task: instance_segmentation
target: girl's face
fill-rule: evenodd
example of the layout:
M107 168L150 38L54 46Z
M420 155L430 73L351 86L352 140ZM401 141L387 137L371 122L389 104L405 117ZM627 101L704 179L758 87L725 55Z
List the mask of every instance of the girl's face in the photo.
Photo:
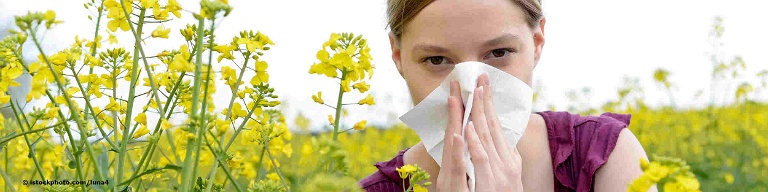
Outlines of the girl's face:
M399 40L390 32L390 41L392 48L392 57L401 76L405 79L410 91L414 104L418 104L433 90L437 87L452 70L455 64L467 61L478 61L491 65L516 77L530 86L532 72L538 61L544 42L544 18L540 21L538 26L533 28L529 27L526 20L527 16L525 10L511 0L437 0L424 8L409 22L404 27Z

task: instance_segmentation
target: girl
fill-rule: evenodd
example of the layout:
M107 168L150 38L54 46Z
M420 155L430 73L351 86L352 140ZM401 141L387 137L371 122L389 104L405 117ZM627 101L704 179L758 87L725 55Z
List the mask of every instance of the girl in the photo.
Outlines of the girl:
M452 95L448 98L450 119L446 129L442 164L438 165L427 152L423 144L419 143L398 153L392 160L375 164L378 171L360 181L360 185L367 191L399 191L410 184L400 178L396 169L406 164L417 164L431 174L429 190L446 191L468 191L465 162L461 157L463 147L468 145L477 180L477 191L625 191L630 182L642 174L639 163L641 158L647 158L643 149L633 134L626 128L630 121L630 115L605 113L600 116L582 116L565 112L544 111L532 114L525 132L516 147L507 146L499 130L499 124L494 112L494 107L505 103L492 103L490 99L491 89L486 75L480 77L475 93L471 117L472 123L467 125L465 139L460 136L463 107L458 83L452 82ZM415 104L422 100L443 81L457 63L468 61L479 61L491 65L516 77L530 86L532 73L540 58L545 40L545 21L539 0L387 0L389 35L393 60L400 74L406 81Z

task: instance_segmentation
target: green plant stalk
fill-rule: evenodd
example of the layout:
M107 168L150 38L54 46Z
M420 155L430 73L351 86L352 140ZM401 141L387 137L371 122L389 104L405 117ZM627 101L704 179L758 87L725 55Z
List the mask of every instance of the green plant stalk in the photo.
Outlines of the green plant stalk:
M258 108L261 100L261 98L258 98L255 102L253 107L249 110L247 115L241 123L239 127L238 127L233 135L228 142L223 151L226 152L234 141L235 139L238 135L243 129L245 125L249 119L248 118L252 115L256 108Z
M157 89L158 89L154 79L154 75L151 68L148 63L146 55L140 42L142 41L140 34L142 32L143 24L143 20L146 9L142 8L137 28L135 29L133 25L129 25L132 33L137 43L136 44L137 49L140 54L141 58L143 62L150 85L151 91L153 92L154 98L158 104L158 106L161 101ZM134 65L132 69L138 69L137 65L135 64L137 59L138 59L136 53L134 56ZM164 112L162 110L158 110L159 116L164 116ZM123 10L126 15L129 15L127 11L123 5ZM130 22L129 16L125 18ZM120 4L124 4L122 0ZM127 118L131 118L128 115ZM134 78L134 76L131 77Z
M201 117L197 117L198 103L199 103L198 99L200 92L202 60L202 41L204 34L204 18L200 17L197 30L196 49L196 65L195 69L194 82L192 90L192 103L190 117L194 121ZM193 179L195 176L194 171L197 167L192 167L193 163L192 149L196 149L201 142L197 142L190 138L187 138L187 150L185 155L184 164L182 167L182 191L190 191ZM198 126L193 123L189 126L189 131L199 134L194 137L199 138L200 131L197 130Z
M74 140L72 139L71 134L69 131L69 124L63 124L67 133L70 138L70 143L73 152L76 151ZM55 100L53 96L47 88L45 92L51 103L56 107L60 106L55 102ZM18 115L16 116L17 120L19 123L20 129L21 127L23 131L23 126L20 124L21 120L17 118L19 113L16 111L14 106L12 102L11 101L11 106L14 111L14 114ZM26 119L26 117L23 112L21 115L25 120L24 121L31 130L31 126L32 127ZM36 158L37 157L33 155L33 160L36 164L36 168L39 169L39 163ZM60 111L58 111L58 114L61 119L65 119L65 118L64 114ZM22 65L25 69L25 70L29 71L29 70L26 64L21 59ZM29 140L25 134L25 140L27 143L29 148L32 149L31 145L29 144ZM41 177L44 181L45 180L44 176L40 170ZM18 53L14 53L14 54L18 56ZM85 145L89 147L91 146L87 145Z
M8 150L4 150L4 160L5 164L4 166L4 170L8 170L9 169L8 166L9 166L8 161L9 161ZM6 179L5 182L7 183L11 183L9 179ZM7 186L13 190L15 190L11 187L13 186ZM4 191L8 192L8 189L4 189Z
M268 148L269 142L268 140L265 146L266 146L266 150L265 150L272 163L275 168L276 171L280 177L281 180L286 190L286 191L290 192L291 191L286 181L285 182L285 178L280 170L280 169L276 163L275 164L275 160Z
M205 127L201 129L204 130L207 128L206 121L209 118L206 118L208 94L211 77L210 79L210 75L211 71L213 70L211 65L212 61L212 57L214 38L215 20L211 20L210 31L211 35L208 40L209 50L208 60L206 74L205 82L206 81L204 90L202 107L201 108L202 118L200 118L200 127ZM208 185L205 190L206 192L210 192L213 182L213 178L215 178L215 169L218 165L218 161L215 161L213 165L209 174ZM197 167L199 160L199 154L202 147L199 144L198 147L195 159L195 167ZM204 134L201 134L197 141L204 139ZM209 148L213 154L215 153L213 148ZM197 170L195 168L195 173Z
M90 99L87 99L88 95L84 90L80 81L76 76L75 80L81 93L85 98L86 96L85 102L86 106L86 110L90 110L91 114L98 129L104 138L113 149L117 148L115 144L105 135L107 135L99 121L98 117L90 102ZM76 70L72 67L69 67L73 74L76 74ZM90 84L89 82L89 86L90 88Z
M211 65L212 60L213 42L213 35L208 39L209 41L209 49L208 47L209 54L206 73L205 78L199 80L204 89L203 94L203 98L200 110L201 115L197 118L198 122L197 127L197 136L196 140L193 167L198 167L202 145L202 140L204 140L205 131L207 128L207 124L206 122L208 118L206 117L208 96L208 90L210 83L210 74L212 70ZM212 35L215 29L214 26L215 20L211 19L210 32ZM197 175L197 169L192 170L192 175ZM214 153L212 147L210 152ZM199 54L202 55L202 52ZM202 66L202 63L199 65ZM205 81L205 83L201 82Z
M261 168L263 163L263 159L266 151L265 150L267 149L266 144L262 149L259 159L259 162L256 167L256 177L254 178L259 178Z
M52 74L56 83L60 90L65 90L64 86L59 77L61 77L55 69L54 69L52 64L44 53L40 44L36 36L36 31L31 28L29 30L33 39L33 41ZM77 173L78 179L83 180L84 178L82 171L81 152L79 148L77 148L73 137L69 128L68 123L65 129L70 140L75 158L77 166ZM82 119L79 115L79 113L75 107L70 95L65 91L61 91L61 94L64 96L71 113L71 115L75 120L77 125L82 134L85 129ZM85 190L85 185L80 185L84 192ZM50 101L55 101L52 97ZM62 117L64 115L59 112Z
M49 129L63 124L65 122L59 122L59 123L46 127L37 129L33 129L28 131L25 131L10 137L0 140L0 144L1 143L9 142L9 141L21 136L26 136L24 135L35 133ZM7 170L7 167L6 168Z
M104 1L102 0L100 5L97 9L98 13L97 17L96 26L94 33L93 41L93 46L91 46L90 52L90 56L95 57L96 55L97 44L96 40L99 36L100 22L103 15L104 6L103 5ZM98 118L96 115L97 112L93 110L93 109L89 103L87 103L88 108L91 112L96 125L97 125L98 129L102 135L103 139L106 140L112 149L116 149L117 147L114 142L115 141L110 140L100 123L98 123ZM89 65L89 74L93 74L94 67ZM90 90L92 84L89 83L85 89ZM82 86L78 81L78 83L82 92ZM89 99L84 99L88 102L89 102ZM83 93L84 96L87 95ZM79 79L75 78L76 79L79 81ZM74 68L73 73L74 75Z
M232 112L232 108L236 97L237 95L237 91L239 87L247 67L246 67L251 55L249 51L245 56L245 60L240 72L238 76L238 78L237 82L235 82L234 88L230 87L232 91L232 95L229 102L228 107L227 113L225 117L225 119L230 120ZM224 138L224 134L222 134L219 141L223 142Z
M129 93L129 97L127 103L127 107L125 119L125 127L123 128L122 141L120 145L118 162L116 176L117 183L122 183L123 179L124 172L125 166L125 160L127 153L127 147L128 143L131 138L129 128L131 127L132 119L133 104L135 97L135 87L138 81L138 73L139 69L138 64L139 50L141 42L140 40L135 41L134 53L132 62L131 79ZM138 17L139 19L137 29L136 31L141 32L143 26L146 9L141 9L140 13ZM122 6L125 14L129 15L123 6L125 6L123 1L121 1ZM113 127L118 128L117 124ZM133 25L131 25L131 29L133 30ZM125 18L129 20L129 16Z
M129 178L131 178L135 176L140 172L141 172L146 158L152 159L152 153L156 147L157 146L152 144L156 142L157 141L150 140L149 144L147 146L148 150L145 150L144 155L141 156L141 159L137 166L134 167L134 170L132 174ZM153 134L153 135L157 133L158 131L156 126L154 133ZM151 102L151 100L149 100L146 105L149 105ZM134 124L134 130L138 125L139 124ZM125 181L124 182L119 185L122 185L127 181ZM131 135L135 134L132 131ZM142 111L146 113L146 110ZM130 159L130 156L127 157ZM159 123L156 125L160 125ZM149 163L147 160L147 164ZM126 182L128 183L130 183L130 182Z
M27 134L21 134L19 135L23 135L28 148L29 148L32 159L35 165L37 171L40 175L42 180L46 180L43 173L38 159L37 158L33 148ZM24 127L20 118L19 117L19 111L18 113L14 104L16 102L9 102L13 111L15 115L14 115L20 128L23 132L24 131ZM11 137L13 138L9 138L9 140L14 138L16 137ZM0 142L0 143L4 143L5 142Z
M209 171L209 176L207 180L208 180L208 184L205 189L205 192L210 192L213 186L214 181L216 173L216 169L219 165L219 161L214 161L213 165L210 172Z
M17 192L16 191L13 187L12 183L13 183L3 169L0 169L0 175L2 175L4 182L5 180L6 190L9 189L13 192Z
M339 132L339 126L342 108L343 89L344 89L343 84L340 84L339 93L338 95L336 108L335 115L334 125L333 138L332 138L334 142L337 141L338 136ZM346 78L347 72L343 70L342 71L342 75L341 79L342 81Z
M226 166L218 166L224 171L227 176L228 179L232 181L233 184L238 192L242 192L243 191L242 189L236 181L234 177L231 173L227 168ZM220 164L224 165L224 162L220 162L223 160L220 158L219 158L217 154L212 151L211 151L213 155L215 160ZM206 144L209 148L213 148L207 140L206 139Z
M140 172L144 161L146 160L148 156L154 152L156 143L151 141L148 146L150 146L150 150L145 150L140 161L138 170L133 173L132 177ZM178 79L171 90L168 100L178 100L179 97L173 98L174 95L177 95L177 91L184 77L186 72L181 72L181 73ZM165 119L170 119L172 112L176 106L177 102L166 102L165 106L161 110L166 111L166 115ZM157 123L153 132L153 135L160 133L160 123ZM176 152L175 146L172 144L170 145L173 150L175 158L176 156L178 161L180 161ZM173 140L169 137L169 141ZM196 52L192 51L193 55ZM168 109L170 105L170 110Z

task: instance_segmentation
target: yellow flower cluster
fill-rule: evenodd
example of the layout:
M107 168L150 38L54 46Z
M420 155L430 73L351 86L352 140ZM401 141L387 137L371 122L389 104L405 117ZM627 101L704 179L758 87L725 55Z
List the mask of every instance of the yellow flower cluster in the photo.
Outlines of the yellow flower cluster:
M341 34L333 33L328 41L323 44L323 48L317 52L316 57L321 62L313 64L310 68L309 73L324 75L330 78L338 78L342 80L342 84L348 85L341 88L348 93L350 81L359 81L373 76L373 67L371 63L370 49L362 35L354 36L353 34L343 33ZM361 93L366 91L369 86L361 85L354 87L360 90ZM335 52L333 55L330 55L329 50ZM341 77L338 76L340 71Z
M321 90L311 97L314 102L336 109L336 117L329 115L328 117L330 125L334 127L334 134L339 134L337 122L340 118L341 112L348 113L344 110L341 102L344 94L351 91L351 89L355 89L362 93L369 91L370 85L364 80L372 78L373 72L373 67L371 63L370 49L362 35L355 36L353 33L332 33L328 41L323 44L322 49L317 52L316 57L319 62L311 65L309 71L310 74L316 74L335 79L340 79L340 86L336 106L327 105L323 98ZM365 97L357 102L358 105L374 105L375 103L372 95L369 94ZM364 130L367 123L365 119L354 124L351 129L358 130ZM332 56L329 51L333 52ZM337 135L332 138L337 138Z
M628 187L628 191L633 192L644 192L654 185L660 186L665 191L695 192L699 191L700 184L693 173L690 172L690 167L683 161L677 158L661 157L656 156L654 161L649 163L646 159L640 159L643 172L641 176L632 182L632 184Z
M423 192L427 192L426 186L430 186L432 182L420 183L429 179L430 175L416 164L410 165L412 164L407 164L399 168L395 168L402 180L403 179L408 179L410 184L409 188L402 190L404 191Z
M11 99L7 89L12 86L19 86L20 84L14 80L24 73L24 67L19 58L20 52L19 54L21 44L26 40L26 35L22 33L18 33L5 37L0 44L0 103L8 103Z

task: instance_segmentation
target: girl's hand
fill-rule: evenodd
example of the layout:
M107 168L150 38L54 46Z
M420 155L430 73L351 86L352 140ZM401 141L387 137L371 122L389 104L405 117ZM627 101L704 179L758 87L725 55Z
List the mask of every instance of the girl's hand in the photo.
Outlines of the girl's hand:
M461 129L464 109L460 92L460 86L457 81L451 82L451 95L448 100L449 108L449 119L444 140L443 159L437 181L437 187L439 191L469 191L467 181L465 162L463 158L465 141L467 141L471 160L475 168L476 192L495 191L523 191L521 176L522 167L521 158L516 148L510 146L507 140L502 134L501 129L492 101L492 88L489 83L488 74L482 74L478 80L478 86L475 90L470 117L470 121L465 129L465 137L461 138Z

